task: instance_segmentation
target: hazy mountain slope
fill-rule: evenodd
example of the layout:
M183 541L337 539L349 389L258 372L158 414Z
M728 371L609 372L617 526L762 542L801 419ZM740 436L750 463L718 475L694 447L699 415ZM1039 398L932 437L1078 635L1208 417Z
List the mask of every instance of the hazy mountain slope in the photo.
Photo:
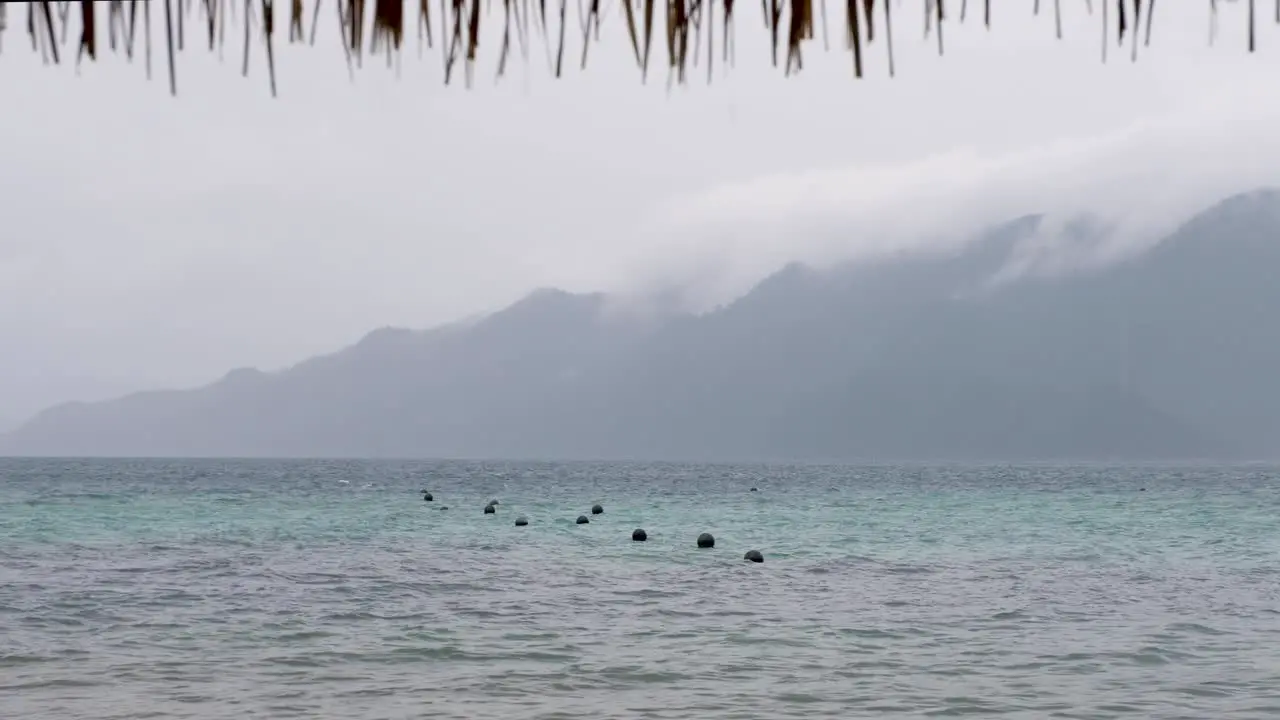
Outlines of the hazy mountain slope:
M251 370L236 371L211 386L196 390L137 394L106 403L65 405L41 414L8 439L23 453L209 455L359 455L414 454L424 438L451 437L481 423L491 430L519 423L575 363L592 361L625 347L630 326L600 321L601 297L542 291L469 327L420 332L392 329L377 330L344 351L310 360L271 376Z
M742 298L712 313L647 321L604 313L604 298L544 290L475 323L426 331L379 329L349 348L271 375L243 369L199 390L140 394L105 403L71 405L50 409L1 441L0 451L23 454L456 456L759 459L1156 459L1271 456L1280 432L1280 386L1270 369L1280 367L1280 327L1269 316L1280 304L1280 196L1265 192L1232 198L1204 212L1150 252L1098 271L990 285L1019 243L1037 231L1038 217L1020 218L949 254L904 256L823 271L793 265L768 278ZM1093 240L1081 224L1080 242Z

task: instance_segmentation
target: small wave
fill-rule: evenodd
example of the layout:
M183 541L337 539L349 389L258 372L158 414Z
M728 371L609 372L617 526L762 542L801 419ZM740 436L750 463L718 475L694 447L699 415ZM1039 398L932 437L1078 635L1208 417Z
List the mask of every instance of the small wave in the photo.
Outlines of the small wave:
M1178 688L1176 692L1187 696L1207 698L1221 698L1228 697L1234 694L1232 689L1228 688L1215 686L1209 683Z
M884 571L892 574L909 575L926 575L936 573L935 569L931 567L902 564L893 564L885 566Z
M57 660L57 658L49 656L38 655L5 654L0 656L0 667L18 667L28 665L40 664Z
M1134 653L1127 654L1125 657L1137 665L1146 666L1154 666L1167 665L1170 661L1163 653L1156 649L1147 649Z
M658 615L673 618L698 618L703 617L703 613L692 611L677 610L668 608L660 608L653 612Z
M305 642L315 640L337 637L336 633L320 630L306 630L278 635L271 638L272 642L280 642L284 643L293 642Z
M1188 633L1215 636L1231 635L1232 633L1197 623L1174 623L1165 627L1166 631L1173 633Z
M892 640L903 639L905 636L901 634L880 628L842 628L837 631L844 636L850 636L865 639L883 639Z
M670 684L683 680L686 676L680 673L647 669L641 666L632 665L630 666L622 666L606 667L598 671L599 675L610 680L641 685Z
M735 634L728 637L724 640L730 644L744 646L790 647L792 648L807 647L812 643L804 638L761 637L743 634Z
M51 679L23 682L7 685L0 685L0 690L7 691L33 691L49 689L64 689L98 687L107 683L83 679L71 678L55 678Z
M681 597L684 593L678 591L664 590L650 587L648 588L612 590L611 594L618 597L631 597L641 599L661 599Z
M990 702L971 697L949 697L942 700L947 706L927 711L922 714L927 717L957 717L973 715L992 717L1006 713L1004 709Z
M786 692L775 695L775 699L782 703L803 705L827 702L828 700L819 696L808 693Z
M998 621L1019 620L1028 619L1029 615L1022 609L1016 609L1014 610L998 612L991 616L990 620Z

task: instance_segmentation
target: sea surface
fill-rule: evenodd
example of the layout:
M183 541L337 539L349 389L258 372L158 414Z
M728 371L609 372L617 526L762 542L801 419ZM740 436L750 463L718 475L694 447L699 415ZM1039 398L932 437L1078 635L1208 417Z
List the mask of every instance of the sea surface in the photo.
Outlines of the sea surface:
M1206 720L1280 717L1280 470L1264 468L1048 467L864 467L285 461L134 461L0 460L0 717L17 719L144 718L441 718L595 720L610 718L1144 718ZM715 534L715 549L697 550L694 539L703 531ZM765 554L763 565L742 560L750 548ZM606 512L576 525L595 502ZM647 529L648 543L630 541L635 527ZM501 502L492 516L481 511L491 498Z

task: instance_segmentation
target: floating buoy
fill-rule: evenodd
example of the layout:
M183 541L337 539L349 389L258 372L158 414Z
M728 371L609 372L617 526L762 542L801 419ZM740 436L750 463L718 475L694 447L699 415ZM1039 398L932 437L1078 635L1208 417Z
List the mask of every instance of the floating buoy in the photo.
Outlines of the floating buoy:
M604 510L602 506L598 504L594 504L591 509L591 514L596 515L603 514Z
M423 498L424 502L432 502L434 498L432 494L424 491Z
M529 523L528 519L524 516L519 516L515 521L515 526L527 526Z
M484 509L484 514L493 514L497 511L493 505L487 505Z
M633 532L631 537L633 541L639 542L643 542L647 540L647 534L645 530L641 528L636 528Z
M715 541L714 537L709 533L704 532L697 537L697 547L705 549L714 547Z
M576 521L576 524L587 524L590 522L586 515L579 515Z
M757 550L748 550L744 557L745 560L757 563L762 563L764 560L762 553Z
M754 487L750 487L750 492L758 492L758 488Z

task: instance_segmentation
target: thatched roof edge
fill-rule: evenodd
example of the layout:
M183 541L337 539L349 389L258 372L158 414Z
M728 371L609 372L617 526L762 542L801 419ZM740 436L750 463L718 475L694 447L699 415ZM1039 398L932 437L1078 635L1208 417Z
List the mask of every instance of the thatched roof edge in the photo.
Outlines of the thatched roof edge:
M70 61L68 41L77 36L76 62L98 59L103 19L109 49L134 59L140 29L148 77L152 71L152 10L163 27L170 93L177 93L177 55L193 43L220 50L227 42L228 25L241 24L231 32L243 37L243 75L249 75L251 45L261 41L273 94L276 88L274 61L278 3L288 16L288 42L314 45L324 0L123 0L42 2L0 3L0 50L4 50L5 34L25 7L24 25L32 47L49 65ZM440 0L436 9L429 0L415 1L417 17L410 21L405 0L328 0L341 31L341 45L351 68L362 64L363 55L400 52L409 21L428 46L440 45L446 85L460 62L469 83L478 51L482 11L499 1L504 21L498 71L501 76L515 46L526 59L535 31L543 37L554 75L559 78L565 67L565 38L569 29L568 0L548 8L548 0ZM619 6L642 79L650 69L655 29L663 34L667 68L673 80L683 84L704 53L709 77L716 62L733 63L735 0L667 0L661 7L653 0L614 0ZM825 0L760 0L775 65L789 75L803 68L803 47L815 37L815 17L819 17L825 42L827 21ZM852 55L855 77L862 77L864 53L882 36L891 77L894 73L893 46L894 0L845 0L844 43ZM1157 0L1085 0L1089 12L1101 15L1103 62L1112 36L1119 47L1129 41L1134 59L1150 41ZM950 21L965 22L972 14L991 27L991 0L965 0L922 0L926 33L936 38L939 54L945 50L943 27ZM578 31L584 39L579 64L585 68L592 40L598 40L605 0L578 0ZM1248 51L1254 51L1259 0L1220 0L1224 2L1248 2ZM1032 0L1037 16L1051 4L1058 38L1062 38L1061 0ZM1218 0L1208 0L1212 35L1216 30ZM1274 0L1274 21L1280 24L1280 0Z

